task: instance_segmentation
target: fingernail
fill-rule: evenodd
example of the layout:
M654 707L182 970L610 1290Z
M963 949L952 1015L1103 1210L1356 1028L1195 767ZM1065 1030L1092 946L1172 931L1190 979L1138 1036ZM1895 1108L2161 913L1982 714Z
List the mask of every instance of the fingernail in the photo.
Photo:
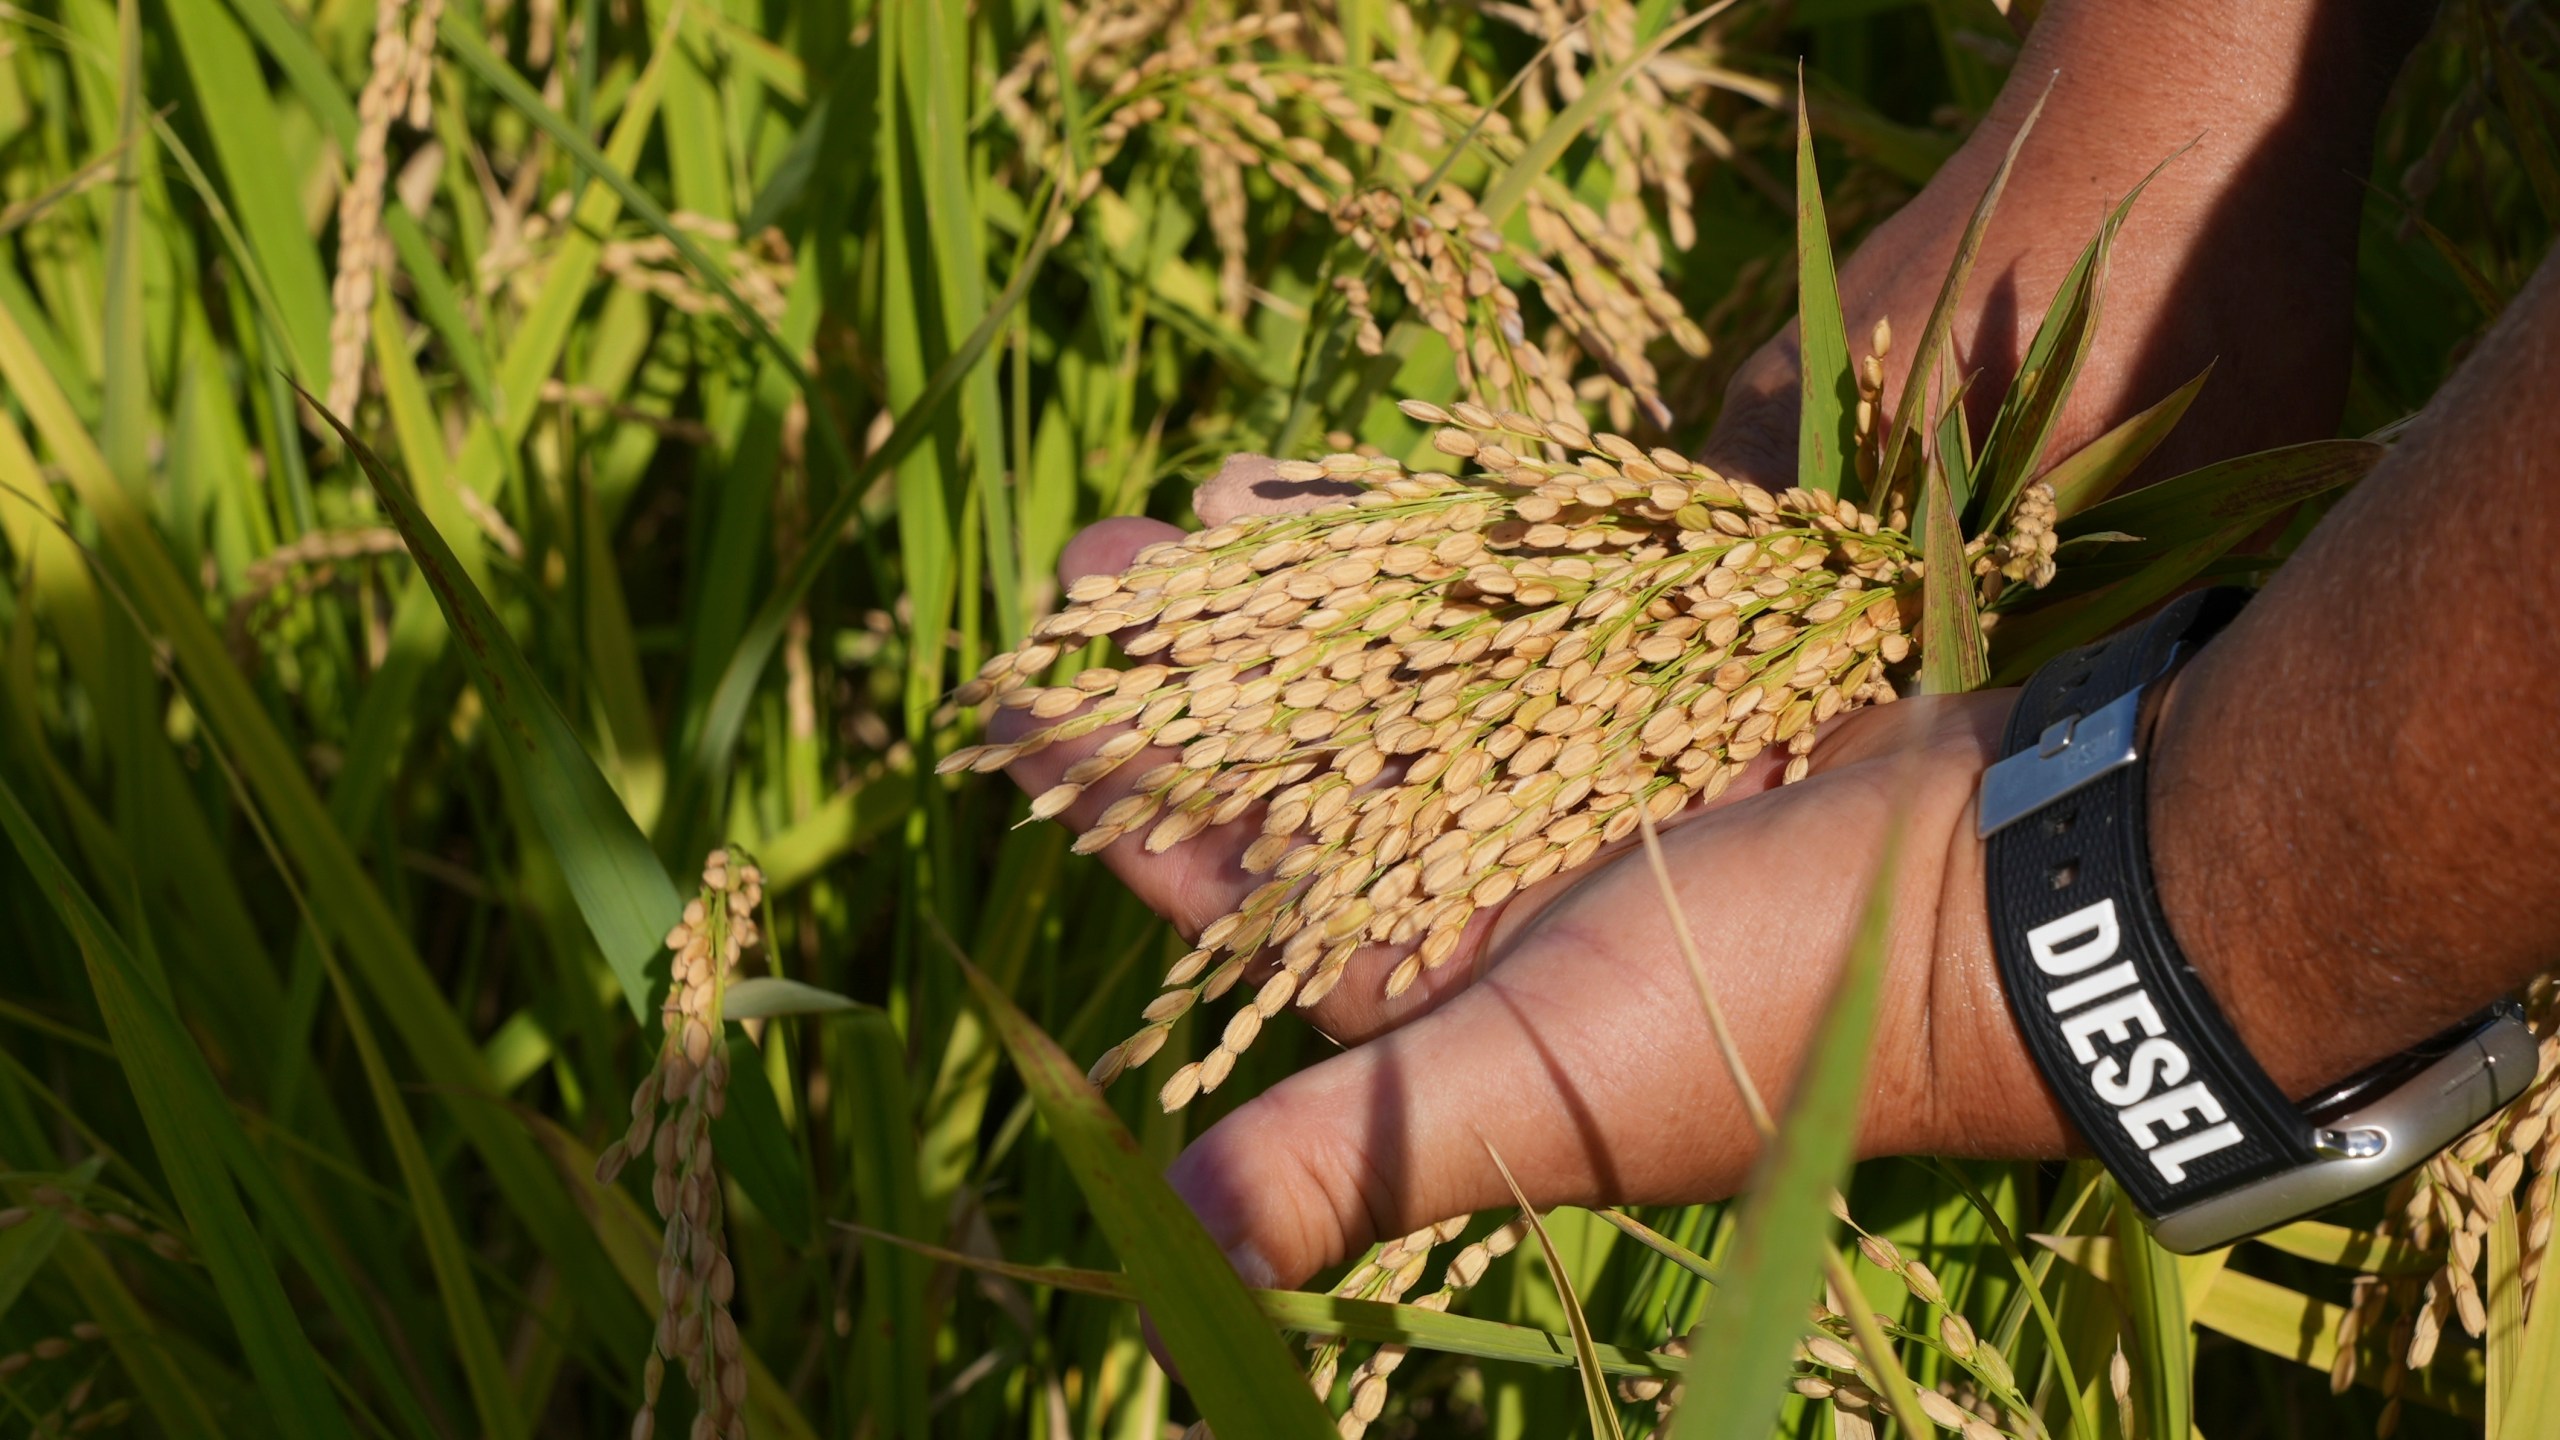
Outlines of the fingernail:
M1258 1249L1249 1242L1240 1242L1223 1251L1231 1266L1249 1287L1265 1289L1278 1288L1276 1271Z

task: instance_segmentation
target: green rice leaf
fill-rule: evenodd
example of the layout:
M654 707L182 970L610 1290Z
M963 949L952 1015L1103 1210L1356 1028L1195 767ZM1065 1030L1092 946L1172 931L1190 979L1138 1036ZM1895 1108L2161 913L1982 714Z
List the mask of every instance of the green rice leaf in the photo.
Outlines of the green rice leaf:
M2145 1435L2184 1435L2192 1428L2193 1392L2189 1311L2179 1259L2158 1245L2133 1207L2120 1198L2115 1208L2116 1250L2123 1259L2115 1278L2123 1304L2136 1407Z
M2335 1362L2342 1307L2239 1270L2224 1270L2193 1314L2195 1323L2254 1348L2325 1373ZM2429 1407L2474 1420L2481 1416L2482 1359L2478 1351L2464 1348L2428 1370L2406 1373L2401 1394ZM2101 1281L2114 1274L2115 1241L2105 1235L2037 1236L2031 1239ZM2358 1384L2378 1384L2387 1366L2380 1346L2368 1351L2358 1369ZM2544 1435L2548 1430L2526 1430L2516 1435Z
M780 1108L765 1067L765 1053L740 1033L728 1037L731 1082L724 1111L712 1123L715 1151L727 1176L738 1184L768 1224L795 1248L806 1249L815 1237L815 1221L807 1167Z
M1720 1277L1717 1268L1700 1255L1620 1209L1604 1208L1594 1212L1601 1220L1682 1269L1711 1284L1718 1282Z
M2253 1237L2253 1242L2307 1259L2373 1274L2409 1274L2429 1272L2443 1265L2443 1254L2422 1249L2406 1242L2323 1221L2305 1219Z
M483 1435L509 1440L531 1433L520 1409L496 1337L471 1272L471 1257L440 1187L440 1180L357 994L325 940L317 937L313 939L355 1046L434 1274L449 1330Z
M1988 668L1976 588L1958 525L1958 504L1950 493L1944 455L1934 450L1924 458L1923 551L1922 680L1930 694L1952 694L1980 688L1987 680Z
M1224 1440L1295 1436L1321 1440L1335 1430L1278 1336L1196 1217L1155 1171L1136 1142L1072 1060L974 966L956 959L1020 1072L1103 1232L1121 1261L1201 1412Z
M402 480L307 392L304 398L329 421L362 469L434 594L462 648L464 662L518 765L528 801L599 949L618 978L635 1019L646 1021L664 969L663 938L684 905L665 869L506 629Z
M73 1234L62 1243L55 1257L56 1271L66 1279L94 1322L99 1324L123 1374L131 1382L147 1413L165 1434L187 1440L218 1440L226 1434L209 1401L176 1358L175 1332L145 1310L117 1268L88 1236Z
M1947 342L1959 303L1991 218L2019 153L2041 113L2045 99L2041 96L2018 130L1968 222L1940 292L1913 350L1914 362L1892 416L1879 474L1885 485L1900 473L1905 453L1932 408L1929 394L1936 375L1935 360Z
M2505 1378L2498 1426L2490 1440L2530 1440L2560 1432L2560 1306L2549 1289L2537 1289L2534 1303L2513 1346L2513 1368Z
M2043 478L2054 490L2060 519L2066 521L2107 498L2170 434L2213 372L2211 366L2159 402L2134 415L2056 464Z
M834 1013L871 1008L846 996L801 982L773 976L758 976L729 984L723 993L723 1012L727 1018L740 1021L798 1015Z
M842 1111L839 1134L850 1157L856 1212L889 1233L917 1240L940 1233L935 1214L925 1203L919 1179L919 1150L904 1039L885 1014L868 1010L848 1015L833 1025L827 1055L837 1092L852 1098ZM892 1435L922 1437L929 1433L930 1415L926 1381L932 1362L931 1339L909 1321L925 1304L929 1268L902 1242L866 1244L863 1255L865 1298L858 1330L872 1418Z
M2051 1254L2029 1256L1998 1208L1960 1167L1942 1161L1934 1167L1963 1193L2005 1255L2018 1282L2016 1293L1997 1327L1986 1336L1991 1344L2006 1351L2015 1344L2031 1314L2054 1366L2059 1386L2071 1413L2071 1433L2079 1440L2097 1440L2099 1427L2069 1357L2070 1349L2061 1321L2045 1293L2045 1282L2055 1260ZM2057 1200L2055 1224L2070 1226L2100 1188L2095 1182L2084 1182L2067 1194L2068 1206Z
M2156 166L2119 201L2066 275L2030 343L1984 443L1977 491L1983 496L1975 528L1983 531L2003 522L2016 496L2036 474L2099 327L2106 273L2114 239L2142 191L2176 155Z
M70 1228L60 1213L48 1208L33 1208L28 1218L8 1231L0 1231L0 1321L5 1319L31 1280L46 1264ZM76 1194L93 1182L103 1165L105 1157L93 1156L74 1171L55 1179L61 1187Z
M1836 495L1859 488L1852 465L1853 421L1857 395L1814 153L1808 108L1799 71L1796 120L1796 217L1801 395L1797 484L1819 493Z
M575 1278L602 1278L594 1237L579 1224L519 1128L479 1098L489 1089L480 1057L374 883L330 818L296 757L202 613L200 591L182 576L133 497L114 481L94 441L5 307L0 307L0 375L90 516L102 549L115 566L123 592L187 681L191 707L224 748L299 872L314 912L335 932L427 1076L441 1091L456 1123L488 1161L492 1177L553 1259ZM633 1312L607 1304L594 1315L600 1326L638 1342Z
M2065 538L2101 531L2127 532L2166 549L2233 525L2255 526L2293 505L2362 478L2385 453L2384 447L2365 440L2340 439L2311 442L2234 457L2091 506L2059 527Z
M2506 1414L2516 1397L2512 1382L2522 1361L2524 1320L2518 1219L2512 1195L2502 1193L2487 1238L2485 1367L2485 1436L2503 1437L2508 1429Z
M1396 1343L1415 1349L1557 1369L1581 1364L1572 1335L1418 1306L1291 1290L1253 1289L1248 1291L1271 1323L1291 1332L1362 1342ZM838 1228L950 1265L1076 1294L1136 1303L1139 1295L1129 1276L1121 1272L1021 1264L957 1251L839 1220ZM1594 1341L1592 1351L1600 1368L1609 1375L1676 1377L1686 1362L1676 1356Z
M329 289L316 245L304 225L293 175L274 162L279 123L269 90L246 38L219 0L173 0L162 12L200 101L193 111L208 131L238 220L287 327L283 336L297 378L317 384L328 375Z

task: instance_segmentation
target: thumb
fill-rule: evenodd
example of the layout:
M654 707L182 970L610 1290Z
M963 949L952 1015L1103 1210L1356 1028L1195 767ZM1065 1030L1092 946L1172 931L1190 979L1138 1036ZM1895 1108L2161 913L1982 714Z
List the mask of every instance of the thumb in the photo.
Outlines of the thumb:
M1299 1073L1241 1106L1204 1132L1176 1161L1166 1177L1192 1207L1242 1278L1252 1286L1292 1288L1386 1235L1402 1234L1497 1201L1499 1181L1485 1161L1463 1093L1430 1084L1429 1047L1413 1043L1434 1025L1426 1019Z
M1498 1149L1535 1205L1653 1198L1731 1182L1748 1153L1709 1139L1734 1112L1712 1077L1664 1061L1704 1041L1693 995L1652 982L1669 972L1649 966L1605 984L1588 983L1614 947L1606 934L1545 925L1536 953L1502 963L1437 1011L1276 1084L1208 1129L1176 1161L1167 1176L1249 1284L1292 1287L1376 1241L1513 1201L1486 1148Z

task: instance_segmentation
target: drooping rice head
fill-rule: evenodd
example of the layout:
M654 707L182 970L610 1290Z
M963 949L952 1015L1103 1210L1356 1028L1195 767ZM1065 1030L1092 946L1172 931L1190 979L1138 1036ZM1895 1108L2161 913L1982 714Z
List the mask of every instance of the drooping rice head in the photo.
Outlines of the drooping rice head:
M940 768L992 771L1054 743L1113 732L1031 806L1045 820L1139 756L1168 751L1076 841L1082 854L1131 838L1159 853L1212 827L1261 816L1244 866L1267 879L1171 969L1140 1030L1093 1067L1098 1082L1152 1057L1181 1013L1227 992L1266 949L1278 963L1205 1060L1184 1066L1163 1090L1170 1109L1221 1083L1269 1016L1329 994L1364 945L1405 948L1385 987L1391 997L1455 954L1470 917L1525 887L1581 865L1637 827L1640 806L1659 820L1720 792L1764 750L1783 748L1788 781L1803 776L1818 721L1896 695L1887 671L1910 656L1904 609L1916 571L1914 542L1844 501L1796 488L1775 494L1676 454L1519 414L1406 402L1407 414L1439 426L1436 448L1471 464L1467 476L1409 472L1393 461L1344 453L1278 467L1285 478L1350 480L1362 491L1313 513L1248 517L1145 550L1122 575L1085 577L1027 645L989 661L958 698L1025 710L1045 724L1017 741L955 751ZM1116 633L1133 663L1039 684L1062 650Z

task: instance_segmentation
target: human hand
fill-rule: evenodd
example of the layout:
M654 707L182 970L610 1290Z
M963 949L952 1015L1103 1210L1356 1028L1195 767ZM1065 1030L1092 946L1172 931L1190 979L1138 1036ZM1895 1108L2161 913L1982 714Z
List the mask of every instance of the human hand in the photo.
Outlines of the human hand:
M1991 222L1951 331L1960 370L1981 373L1967 396L1976 435L1983 431L2061 280L2117 202L2165 159L2117 238L2103 296L2102 324L2046 457L2056 461L2207 369L2215 375L2149 467L2167 475L2224 457L2335 434L2348 378L2357 232L2374 122L2393 71L2425 25L2302 0L2202 9L2137 0L2078 0L2047 5L1992 112L1937 176L1840 266L1839 287L1853 353L1863 355L1876 320L1890 318L1898 343L1885 357L1886 408L1897 402L1949 264L1976 205L2028 111L2052 88ZM1798 436L1800 349L1793 325L1741 365L1703 458L1718 469L1767 483L1790 484Z
M1201 1134L1168 1173L1238 1269L1256 1284L1292 1286L1374 1241L1511 1200L1485 1146L1497 1147L1532 1204L1681 1203L1720 1197L1738 1189L1759 1149L1746 1107L1720 1058L1660 887L1642 855L1628 852L1521 895L1490 924L1475 962L1435 1008L1271 1087ZM1893 916L1859 1140L1861 1154L2058 1154L2068 1133L2011 1026L1989 948L1971 806L1975 779L1994 752L2011 693L1918 700L1840 717L1804 782L1698 813L1662 835L1673 893L1697 936L1708 983L1732 1016L1740 1062L1774 1107L1781 1107L1856 929L1889 834L1900 833Z
M1718 1058L1670 917L1644 859L1622 850L1478 916L1458 954L1394 1001L1382 992L1398 952L1379 946L1355 960L1346 981L1302 1015L1354 1047L1252 1098L1201 1136L1171 1175L1250 1278L1289 1285L1372 1239L1506 1199L1479 1139L1493 1141L1537 1203L1698 1199L1731 1192L1757 1149L1740 1097ZM2016 1154L2054 1151L2064 1133L2057 1113L2014 1097L2043 1094L2007 1020L1984 938L1977 849L1968 822L1974 780L1996 742L2008 695L1903 703L1835 720L1804 782L1774 794L1774 763L1664 834L1677 894L1703 945L1711 983L1737 1019L1745 1067L1773 1097L1785 1090L1849 942L1887 833L1903 827L1897 910L1864 1141L1870 1150ZM1130 838L1101 856L1136 893L1190 934L1233 907L1255 881L1236 861L1257 830L1250 818L1155 855ZM1121 567L1136 550L1174 533L1156 522L1123 519L1092 528L1070 545L1065 576ZM1106 736L1095 735L1018 760L1014 777L1035 793ZM1119 796L1106 780L1062 817L1081 827Z

